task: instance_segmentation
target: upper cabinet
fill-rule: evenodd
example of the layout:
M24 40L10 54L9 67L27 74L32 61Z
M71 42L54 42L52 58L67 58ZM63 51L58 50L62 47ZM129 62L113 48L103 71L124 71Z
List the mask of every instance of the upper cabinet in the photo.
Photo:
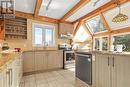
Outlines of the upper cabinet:
M89 30L93 33L103 32L107 30L104 25L102 21L100 16L97 16L91 19L87 20L86 24Z
M126 3L122 5L121 6L121 13L127 15L128 16L128 20L118 23L116 23L112 22L112 20L118 13L119 15L119 8L117 7L113 9L108 11L105 13L104 14L105 17L107 22L112 30L122 29L123 28L130 27L130 17L129 13L130 15L130 10L127 8L130 8L130 2L129 2L127 3Z
M66 35L66 36L69 35L67 36L72 36L73 34L74 29L74 25L73 24L65 23L60 23L59 26L59 36L60 38Z

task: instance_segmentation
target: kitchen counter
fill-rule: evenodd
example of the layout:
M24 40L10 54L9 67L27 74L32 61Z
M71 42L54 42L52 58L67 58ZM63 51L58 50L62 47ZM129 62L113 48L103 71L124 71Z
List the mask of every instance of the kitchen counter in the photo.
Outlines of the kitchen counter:
M17 55L18 57L21 53L12 52L10 53L0 53L0 72L4 69L6 68L4 67L8 66L6 65L12 62L16 57L17 59Z
M122 56L130 56L130 52L119 52L121 53L117 52L113 52L103 51L78 51L75 53L88 54L94 54L98 53L103 54L115 55L119 56L117 55Z

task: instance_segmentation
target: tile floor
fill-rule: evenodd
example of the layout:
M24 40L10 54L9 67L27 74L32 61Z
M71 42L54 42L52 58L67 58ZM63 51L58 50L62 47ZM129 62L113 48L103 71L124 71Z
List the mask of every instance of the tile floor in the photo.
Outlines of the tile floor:
M56 71L48 72L36 74L27 76L24 76L21 82L20 87L90 87L88 86L83 82L76 78L75 79L75 75L74 72L67 70L60 70Z

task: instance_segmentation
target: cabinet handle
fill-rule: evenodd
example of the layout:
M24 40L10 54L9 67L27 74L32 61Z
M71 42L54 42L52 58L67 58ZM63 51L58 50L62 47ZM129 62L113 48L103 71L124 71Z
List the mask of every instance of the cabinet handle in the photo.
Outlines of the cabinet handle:
M12 69L10 69L10 75L11 73L10 78L11 80L10 81L11 84L12 86L13 78L12 74L13 76Z
M110 64L110 58L108 56L108 67Z
M8 83L9 87L10 87L10 72L9 69L6 73L8 77Z
M115 58L113 56L113 67L115 67Z

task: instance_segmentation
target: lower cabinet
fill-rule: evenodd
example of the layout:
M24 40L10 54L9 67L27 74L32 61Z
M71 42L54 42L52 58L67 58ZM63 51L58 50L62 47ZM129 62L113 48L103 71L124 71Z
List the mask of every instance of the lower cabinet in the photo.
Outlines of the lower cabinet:
M102 54L96 54L96 87L130 87L130 69L129 71L130 64L130 60L129 56L120 55L116 55Z
M62 68L63 66L63 56L61 51L37 51L33 52L25 52L23 55L23 69L24 73L38 71L44 71L54 69Z
M21 78L22 78L22 72L23 74L22 69L22 60L21 56L17 56L17 58L15 58L12 62L7 64L8 65L4 68L5 69L1 71L3 72L0 72L0 87L19 87Z
M96 87L111 87L111 83L110 85L111 81L111 74L110 76L111 72L110 74L111 70L110 63L109 59L110 61L109 55L105 55L99 54L97 55L96 56Z
M113 61L112 76L113 78L112 83L112 87L130 87L130 57L128 56L115 56L113 57Z

